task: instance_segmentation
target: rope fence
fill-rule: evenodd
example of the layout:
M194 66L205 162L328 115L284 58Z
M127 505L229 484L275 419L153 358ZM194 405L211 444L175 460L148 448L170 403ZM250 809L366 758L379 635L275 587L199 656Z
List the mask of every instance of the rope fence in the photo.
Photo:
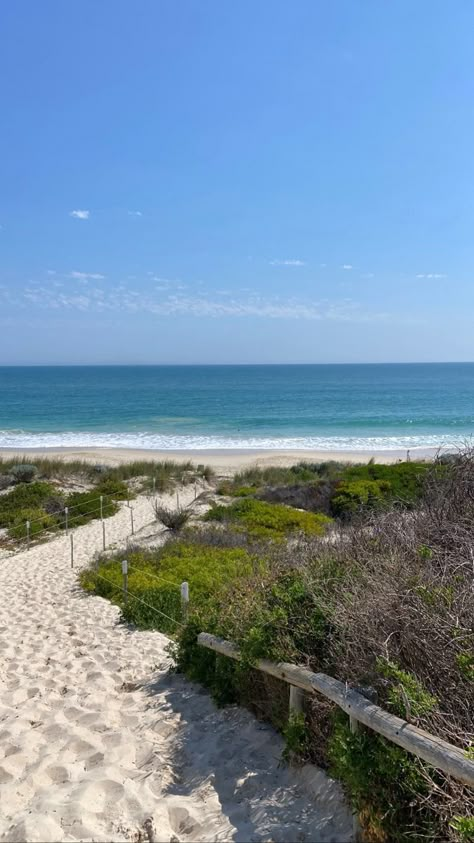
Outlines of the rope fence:
M32 519L26 519L24 523L15 524L12 528L25 533L17 539L9 537L3 548L9 556L28 550L36 543L40 543L43 539L61 534L70 535L71 530L83 525L82 520L95 515L102 524L102 549L105 550L107 545L105 523L107 519L117 513L107 513L106 507L113 505L120 505L123 501L119 501L110 494L105 494L88 501L91 505L97 504L85 512L78 511L85 504L78 504L71 506L65 506L63 510L56 513L46 513L42 516ZM134 508L130 502L130 497L126 497L126 505L130 513L130 535L134 536L136 529ZM55 516L61 520L36 530L35 525L41 524L48 515ZM198 484L194 483L194 501L198 495ZM180 507L179 491L176 491L176 500L178 508ZM153 487L153 498L156 497L156 480ZM153 523L156 519L152 518L146 524ZM152 495L146 495L150 499ZM140 525L140 528L147 525Z
M129 590L128 579L129 565L128 560L123 560L121 563L122 579L122 586L119 585L96 571L94 576L109 584L116 590L122 592L124 604L128 604L128 599L131 598L137 601L155 613L162 616L181 627L185 627L187 619L189 599L189 586L187 582L184 582L179 585L173 584L174 587L180 590L183 621L181 621L169 615L141 598Z

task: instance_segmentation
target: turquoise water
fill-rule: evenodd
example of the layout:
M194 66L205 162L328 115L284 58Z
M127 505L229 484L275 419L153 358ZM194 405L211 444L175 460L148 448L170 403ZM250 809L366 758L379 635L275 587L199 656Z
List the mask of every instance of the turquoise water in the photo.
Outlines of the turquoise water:
M28 367L0 368L0 447L103 446L165 449L224 448L366 449L428 447L456 444L474 432L474 364L460 364L323 365L262 366Z

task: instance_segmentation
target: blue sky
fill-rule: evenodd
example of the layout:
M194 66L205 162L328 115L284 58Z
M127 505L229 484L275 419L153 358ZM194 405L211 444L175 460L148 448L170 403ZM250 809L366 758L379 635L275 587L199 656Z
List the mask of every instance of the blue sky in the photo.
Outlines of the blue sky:
M373 0L224 1L220 0L80 0L18 0L2 5L0 65L2 85L0 228L0 364L60 363L327 362L474 360L473 308L474 222L473 3L401 0L391 4Z

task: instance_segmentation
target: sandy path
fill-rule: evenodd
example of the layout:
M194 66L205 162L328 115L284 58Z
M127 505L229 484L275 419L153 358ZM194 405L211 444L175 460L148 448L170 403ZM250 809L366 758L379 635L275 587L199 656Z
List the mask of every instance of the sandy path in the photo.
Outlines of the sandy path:
M281 740L270 727L258 723L249 713L233 707L218 711L203 690L168 672L167 640L161 633L136 631L118 623L119 610L101 598L85 596L76 584L77 567L88 562L101 544L101 526L96 521L75 531L76 569L70 569L68 539L64 536L0 562L0 841L257 841L350 841L351 820L337 785L313 767L294 773L279 765ZM122 542L130 532L130 515L125 507L107 523L109 537ZM143 497L134 502L136 528L151 521L150 501ZM182 500L184 505L195 494L190 490Z

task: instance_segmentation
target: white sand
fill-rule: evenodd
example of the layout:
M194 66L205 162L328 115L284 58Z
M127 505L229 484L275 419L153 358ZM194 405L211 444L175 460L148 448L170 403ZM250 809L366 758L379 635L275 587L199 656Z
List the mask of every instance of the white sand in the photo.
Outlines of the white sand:
M355 451L275 450L197 450L165 451L138 449L109 448L44 448L40 449L27 449L21 452L8 449L0 449L0 457L7 459L15 458L30 460L43 456L68 460L76 459L109 465L116 465L136 460L164 460L191 461L194 465L201 464L211 465L219 475L229 475L247 468L258 466L289 466L302 461L318 462L330 460L336 460L344 462L363 463L372 459L380 463L389 463L406 459L407 450ZM419 448L410 450L411 459L432 459L439 450L434 448Z
M119 609L101 598L85 596L77 584L77 568L87 563L101 546L101 524L95 521L75 531L76 568L71 570L67 536L0 561L0 841L218 841L350 841L352 821L337 784L313 767L293 772L279 765L283 741L271 728L256 721L248 712L235 707L218 711L205 691L168 672L167 638L159 633L137 631L119 623ZM106 522L108 536L122 543L130 531L130 514L126 507ZM136 528L151 522L151 501L142 497L134 502ZM183 505L193 496L193 489L183 493Z

